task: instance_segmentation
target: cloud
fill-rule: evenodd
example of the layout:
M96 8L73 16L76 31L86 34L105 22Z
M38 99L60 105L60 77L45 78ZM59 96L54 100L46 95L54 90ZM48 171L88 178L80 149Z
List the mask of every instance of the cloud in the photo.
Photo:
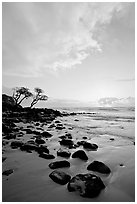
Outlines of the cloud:
M102 52L102 46L94 35L97 29L103 26L107 26L112 20L113 16L121 12L124 8L121 3L50 3L9 3L5 2L3 5L3 73L9 75L38 76L42 75L43 70L52 70L56 71L59 69L71 69L79 64L94 52Z

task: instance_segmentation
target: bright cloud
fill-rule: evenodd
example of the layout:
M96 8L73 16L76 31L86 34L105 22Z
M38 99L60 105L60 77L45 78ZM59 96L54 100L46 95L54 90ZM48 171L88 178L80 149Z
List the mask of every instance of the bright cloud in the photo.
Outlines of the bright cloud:
M49 69L55 70L72 68L79 64L95 51L99 52L103 49L101 44L94 35L100 26L107 26L111 21L114 15L121 13L125 4L117 3L3 3L3 74L30 76L37 76L41 74L44 69L48 70Z

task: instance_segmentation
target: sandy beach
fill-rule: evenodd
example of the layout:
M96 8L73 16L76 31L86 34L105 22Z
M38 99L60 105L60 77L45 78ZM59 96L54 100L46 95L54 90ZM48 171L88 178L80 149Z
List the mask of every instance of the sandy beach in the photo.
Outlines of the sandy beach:
M33 121L28 123L19 122L14 124L19 128L19 132L15 133L17 138L8 140L4 139L5 143L3 147L3 155L6 159L3 163L3 171L10 169L14 171L7 176L3 174L3 183L2 198L4 202L82 202L135 202L135 153L134 110L124 109L111 110L110 108L105 110L98 109L82 111L83 110L74 110L76 114L70 114L56 117L53 121L47 124L46 122L37 124ZM49 176L49 175L53 170L48 167L51 162L64 160L62 156L57 156L57 152L61 147L69 150L71 154L70 158L64 159L70 162L70 167L58 168L72 177L78 174L92 173L100 177L105 185L106 186L96 198L85 198L81 196L76 192L69 192L66 185L61 185L53 181ZM24 143L30 140L34 140L38 136L33 133L30 134L26 133L26 129L29 129L41 132L46 131L50 133L53 136L49 138L43 138L45 144L49 150L50 154L54 155L55 159L46 159L39 157L38 153L35 151L28 152L19 150L21 148L11 148L11 142L15 141L20 141ZM67 135L66 134L72 135L72 140L75 144L79 141L85 141L99 145L97 151L90 151L85 149L81 146L74 148L67 147L60 144L61 136ZM94 171L87 170L87 166L94 160L100 161L107 165L111 171L110 175L104 174ZM72 154L78 150L84 150L89 158L86 162L78 158L72 158ZM62 129L57 129L58 124L61 124ZM71 113L68 109L66 113Z

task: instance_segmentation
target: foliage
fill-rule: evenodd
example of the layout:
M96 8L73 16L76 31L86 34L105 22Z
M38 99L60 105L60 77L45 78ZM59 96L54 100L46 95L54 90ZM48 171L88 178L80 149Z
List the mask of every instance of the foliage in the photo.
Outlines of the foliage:
M16 105L20 105L22 101L28 98L33 96L33 95L29 90L28 88L22 87L17 87L13 88L13 95L12 96L16 104Z
M42 89L38 88L34 88L35 93L33 95L33 99L30 106L31 108L39 101L46 101L48 98L49 97L43 94L44 92Z

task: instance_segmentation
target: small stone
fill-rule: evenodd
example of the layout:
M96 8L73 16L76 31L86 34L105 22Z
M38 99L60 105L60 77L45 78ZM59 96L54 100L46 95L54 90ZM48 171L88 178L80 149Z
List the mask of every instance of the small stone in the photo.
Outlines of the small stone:
M54 155L46 153L42 153L38 156L45 159L54 159L56 157Z
M107 174L109 174L111 172L110 168L103 163L98 161L93 161L92 163L88 165L87 170L96 171L100 173Z
M114 141L114 138L110 138L111 141Z
M124 167L124 164L120 163L122 164L119 164L119 166Z
M72 158L78 158L84 160L88 160L88 158L86 154L83 150L79 150L77 151L72 154Z
M83 136L82 139L89 139L85 136Z
M64 160L60 161L58 161L50 163L49 166L51 169L62 168L66 167L70 167L70 163L68 161Z

